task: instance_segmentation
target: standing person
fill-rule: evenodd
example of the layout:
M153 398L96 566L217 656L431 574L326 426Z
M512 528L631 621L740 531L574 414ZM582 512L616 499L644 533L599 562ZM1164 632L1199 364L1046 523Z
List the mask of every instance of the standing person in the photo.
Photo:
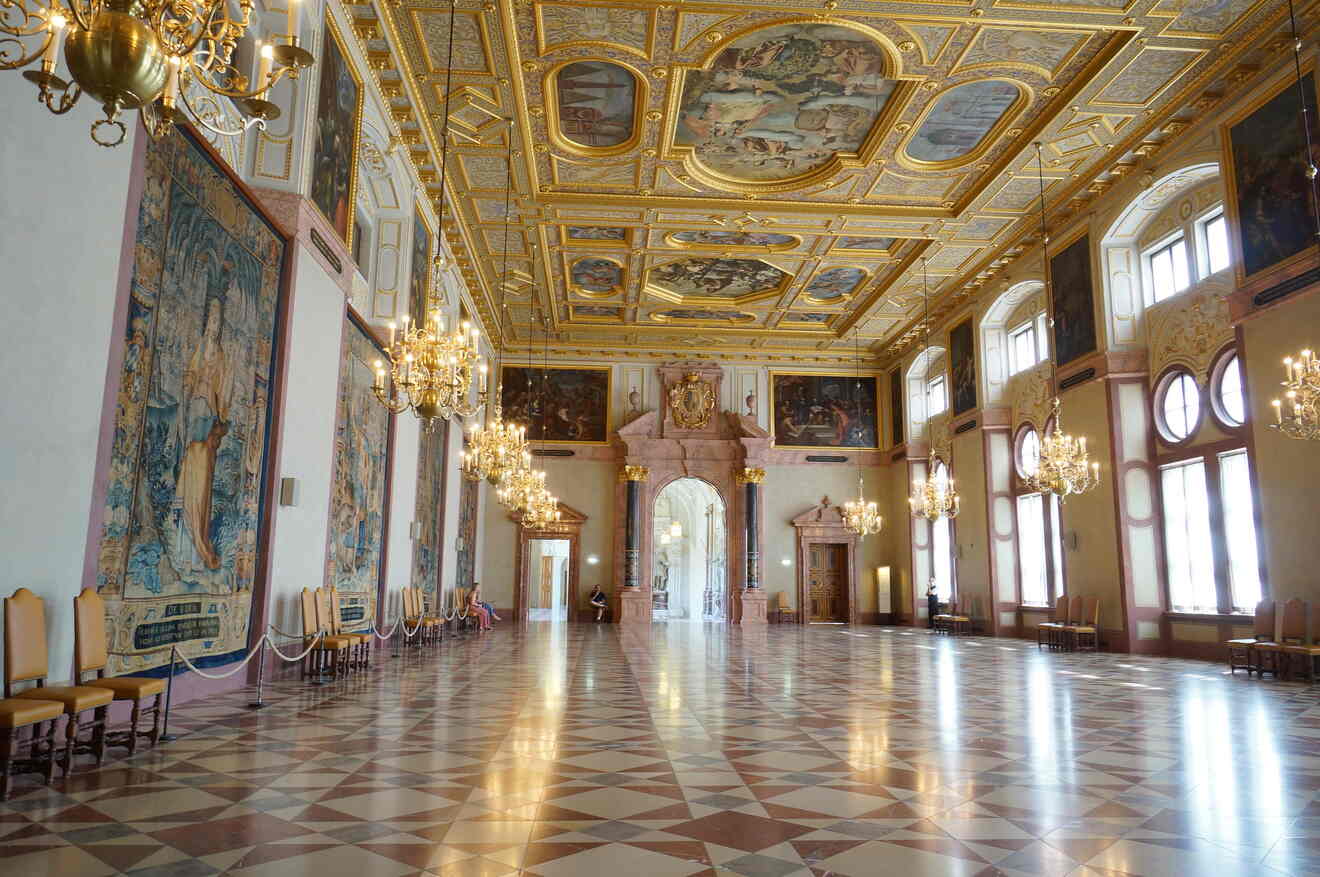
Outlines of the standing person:
M467 608L467 613L477 619L480 631L486 631L491 629L490 614L479 601L479 586L475 585L469 593Z
M595 621L600 623L603 619L603 615L608 605L606 596L597 584L592 590L589 599L590 604L595 611Z

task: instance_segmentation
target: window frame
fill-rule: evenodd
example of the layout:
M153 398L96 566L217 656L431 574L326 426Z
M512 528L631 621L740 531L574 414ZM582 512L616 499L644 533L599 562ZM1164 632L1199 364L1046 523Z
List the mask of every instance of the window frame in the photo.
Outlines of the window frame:
M1155 390L1152 394L1152 415L1155 425L1155 433L1161 444L1171 448L1183 447L1194 443L1205 421L1205 414L1208 403L1206 387L1196 380L1195 374L1183 365L1174 365L1166 369L1155 382ZM1184 377L1189 378L1196 389L1197 412L1186 435L1180 438L1175 436L1165 420L1164 404L1168 392L1176 381Z
M1217 353L1212 362L1207 390L1211 415L1216 426L1225 431L1233 434L1244 433L1250 420L1250 409L1246 378L1242 365L1242 358L1236 343L1227 345ZM1243 421L1234 423L1224 409L1221 398L1222 380L1229 364L1235 359L1238 363L1242 397Z
M926 413L927 419L943 413L949 410L949 388L948 383L943 372L928 378L924 382L923 391L925 395ZM941 387L942 407L937 410L931 405L931 388L937 384Z
M1191 222L1195 235L1198 282L1217 273L1227 271L1233 267L1233 255L1224 203L1220 202L1193 218ZM1221 219L1225 222L1226 241L1228 248L1228 263L1217 271L1212 271L1210 263L1209 237L1207 229L1210 224Z
M1141 251L1141 262L1143 274L1143 299L1146 308L1174 298L1192 288L1201 279L1195 272L1192 262L1196 257L1195 253L1189 251L1186 228L1181 226L1174 231L1164 236ZM1181 241L1183 254L1183 262L1187 277L1187 284L1162 298L1157 298L1153 260L1161 253L1172 248Z
M1063 559L1064 509L1056 496L1042 494L1042 515L1046 577L1046 594L1048 602L1045 606L1023 602L1022 597L1022 558L1018 509L1018 498L1038 493L1030 488L1020 468L1020 453L1022 440L1028 432L1036 433L1038 439L1042 432L1029 421L1021 424L1014 433L1013 446L1013 469L1010 481L1014 534L1014 560L1015 590L1019 606L1037 609L1053 607L1059 597L1068 594L1066 563ZM1054 421L1052 417L1046 424L1046 432Z

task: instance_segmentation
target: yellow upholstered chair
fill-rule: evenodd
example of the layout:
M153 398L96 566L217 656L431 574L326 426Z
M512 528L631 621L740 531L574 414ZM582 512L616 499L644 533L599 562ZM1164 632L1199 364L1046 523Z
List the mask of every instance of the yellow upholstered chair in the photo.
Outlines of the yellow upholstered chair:
M57 701L45 701L28 698L7 698L0 701L0 801L8 800L12 775L19 773L41 772L47 785L53 780L56 745L55 736L58 718L65 713L64 705ZM20 747L28 747L30 758L21 760L17 757ZM28 738L20 738L19 732L26 728L32 729Z
M1049 621L1041 622L1037 625L1038 639L1038 650L1042 644L1054 646L1062 629L1068 622L1069 597L1064 596L1058 596Z
M1293 598L1284 603L1277 619L1276 636L1269 641L1256 643L1253 648L1258 656L1257 673L1261 676L1269 671L1278 677L1284 669L1287 656L1284 650L1289 646L1298 646L1305 645L1307 629L1308 603L1298 598Z
M1312 607L1308 614L1307 629L1304 642L1300 644L1286 644L1283 648L1283 659L1290 661L1295 658L1303 661L1308 681L1314 683L1316 676L1316 664L1320 657L1320 607ZM1288 672L1291 676L1291 667Z
M412 594L411 601L416 621L422 626L418 632L420 644L435 646L439 640L439 635L443 621L437 614L427 611L425 605L425 593L420 587L405 589L410 590Z
M1271 599L1262 599L1255 607L1252 636L1226 641L1230 674L1234 674L1236 669L1246 669L1250 677L1257 667L1258 657L1255 648L1258 644L1272 641L1275 635L1276 613L1276 602Z
M346 630L343 622L341 608L339 591L331 586L328 590L330 603L329 620L329 630L330 634L337 637L341 636L349 638L351 642L350 651L350 661L355 668L364 669L369 666L369 652L372 633Z
M970 636L972 619L975 613L975 600L961 600L957 605L951 604L948 621L950 635L962 634Z
M106 678L105 673L108 657L104 602L94 589L87 588L74 598L75 638L75 683L82 685L84 674L95 672L96 678L85 683L89 687L109 689L114 700L131 702L130 726L127 732L112 732L107 734L107 744L127 747L130 755L135 754L139 737L146 737L153 746L158 742L166 681L160 678L125 676ZM154 717L151 731L139 733L138 726L144 711L143 705L149 701L150 705L144 710Z
M48 657L45 629L44 602L27 588L18 588L4 603L5 647L5 674L4 693L6 698L13 697L60 703L67 718L63 768L66 775L71 774L75 751L91 752L99 766L104 757L107 713L114 694L109 689L86 686L46 686ZM89 731L91 736L86 747L79 744L78 735L83 730ZM15 685L33 682L35 687L16 692Z
M958 615L958 601L952 597L948 600L946 612L938 613L933 617L933 628L936 633L940 632L953 633L953 618Z
M1099 597L1085 597L1080 614L1062 628L1062 637L1069 650L1080 650L1088 647L1092 651L1098 651L1098 633L1100 602ZM1073 598L1074 601L1083 598Z
M305 587L301 594L301 612L304 631L304 648L315 645L308 654L303 672L304 678L309 674L320 675L325 672L328 663L332 675L337 677L342 659L346 661L350 644L347 639L330 636L320 625L318 618L318 599L320 588L315 592ZM316 639L321 632L327 635Z

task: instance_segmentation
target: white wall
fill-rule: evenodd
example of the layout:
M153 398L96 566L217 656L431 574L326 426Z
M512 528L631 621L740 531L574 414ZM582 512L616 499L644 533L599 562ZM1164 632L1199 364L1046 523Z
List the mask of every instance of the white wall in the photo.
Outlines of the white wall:
M9 379L0 395L0 471L6 491L0 510L0 557L4 558L0 590L5 596L25 586L46 600L49 665L52 682L72 678L72 599L82 587L95 466L123 236L133 144L132 138L114 150L96 146L87 136L88 126L99 111L87 100L67 116L56 118L35 101L35 88L16 73L0 75L0 103L7 113L5 133L0 138L0 267L7 312L0 328L0 366Z
M390 509L387 536L386 583L387 589L383 617L387 626L398 615L401 598L397 596L401 588L410 587L413 555L412 524L416 516L416 493L421 433L419 420L409 412L396 417L394 435L394 452L391 485Z

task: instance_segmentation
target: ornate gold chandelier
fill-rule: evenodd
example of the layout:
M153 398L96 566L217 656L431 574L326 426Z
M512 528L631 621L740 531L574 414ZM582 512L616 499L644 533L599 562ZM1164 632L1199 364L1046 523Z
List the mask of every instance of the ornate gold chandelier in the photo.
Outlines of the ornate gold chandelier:
M408 314L403 317L403 331L396 341L397 325L389 323L388 369L382 360L375 361L376 377L373 388L377 400L395 414L411 409L422 422L423 428L429 430L437 420L454 416L469 417L479 412L487 402L487 366L478 352L479 330L465 321L451 333L446 334L444 316L436 310L425 328L410 326ZM478 378L477 400L471 402L471 383L475 372Z
M237 16L227 0L65 0L43 6L33 0L0 0L0 69L18 69L40 62L22 75L38 87L38 101L57 116L69 112L84 92L101 102L105 117L91 124L91 139L105 148L120 145L128 134L120 115L125 110L140 110L146 131L154 138L160 138L177 122L186 118L219 135L238 135L254 124L261 127L280 116L280 108L268 100L269 89L285 76L295 78L315 61L310 53L298 45L300 1L289 0L287 34L276 35L278 42L257 43L258 74L252 79L236 65L236 50L252 25L253 0L237 0ZM218 126L222 112L211 95L230 99L246 118L242 126L231 131ZM56 74L63 45L69 79Z
M497 500L505 507L512 511L523 509L541 493L546 492L545 483L546 473L542 470L534 470L531 465L531 455L529 451L524 450L517 459L499 478L496 487Z
M942 517L955 518L960 510L960 498L956 491L953 479L942 473L938 475L933 461L928 465L926 479L914 482L913 490L909 500L912 516L934 522ZM928 276L926 259L922 258L924 315L923 327L925 339L923 363L928 366L930 361Z
M558 499L543 488L530 500L523 510L520 523L524 529L543 530L557 524L560 520L561 514L558 508Z
M864 496L863 469L859 451L857 467L858 473L858 496L856 500L845 502L843 509L844 526L862 538L879 532L883 525L883 519L878 511L877 502L867 501ZM854 389L855 415L860 423L860 367L859 328L854 333L855 374Z
M1039 466L1036 471L1025 480L1032 490L1056 495L1062 500L1068 496L1086 492L1097 486L1099 464L1090 462L1086 448L1086 438L1070 436L1062 431L1061 416L1061 403L1057 393L1057 366L1053 335L1053 304L1043 182L1043 166L1042 145L1038 140L1035 144L1038 160L1038 198L1041 230L1043 275L1051 330L1049 334L1051 373L1050 387L1056 391L1052 401L1052 415L1041 438Z
M1277 398L1272 401L1277 421L1269 426L1290 438L1304 440L1320 440L1320 361L1310 349L1305 349L1295 358L1290 356L1283 360L1286 378L1281 384L1285 389L1285 401Z

